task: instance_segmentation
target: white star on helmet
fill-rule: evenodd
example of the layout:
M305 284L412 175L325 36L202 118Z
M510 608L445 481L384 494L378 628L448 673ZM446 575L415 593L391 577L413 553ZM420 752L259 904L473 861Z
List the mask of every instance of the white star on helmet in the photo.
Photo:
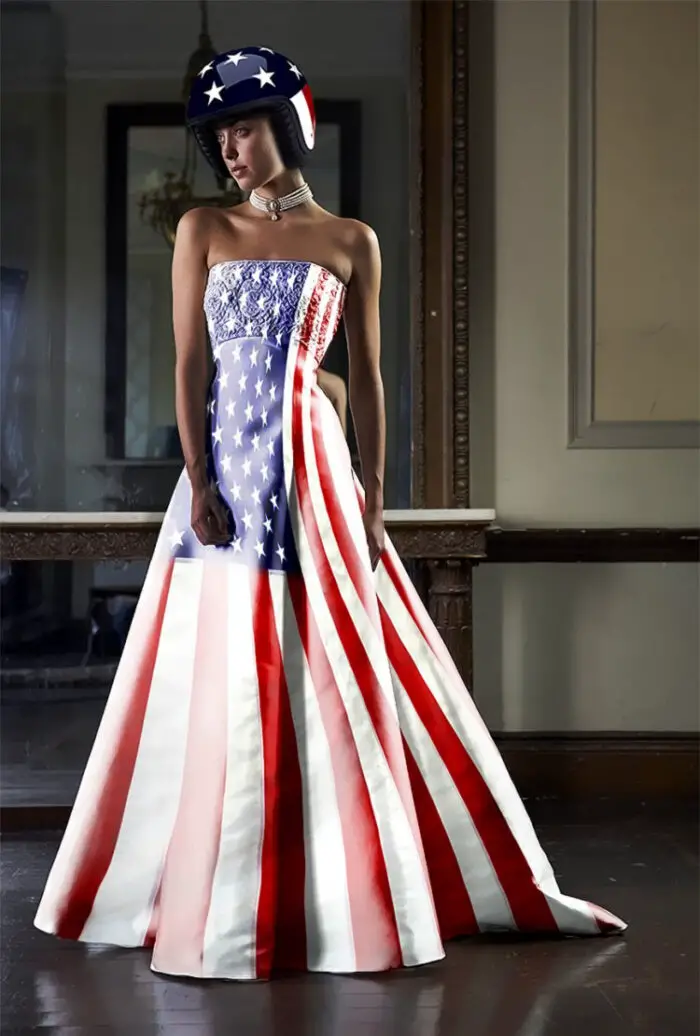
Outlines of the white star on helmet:
M211 90L205 91L205 95L209 98L209 104L216 100L220 102L223 100L222 96L223 86L219 86L215 82L210 89Z
M261 88L267 85L274 86L273 73L267 72L261 67L258 73L251 77L259 80Z

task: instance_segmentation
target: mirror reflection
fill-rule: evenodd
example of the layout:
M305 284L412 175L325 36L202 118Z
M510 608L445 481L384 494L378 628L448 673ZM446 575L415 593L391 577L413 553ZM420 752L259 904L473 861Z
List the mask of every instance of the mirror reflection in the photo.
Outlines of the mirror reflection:
M57 1L3 6L1 127L3 159L0 206L2 253L2 505L18 511L163 510L181 466L173 410L173 346L170 316L170 234L174 217L196 199L224 205L233 201L201 160L192 166L182 119L182 78L197 57L200 4L190 2L81 4ZM409 505L411 440L409 218L410 5L408 0L323 4L302 0L292 6L272 1L281 49L299 56L317 98L318 142L307 176L320 203L332 211L358 217L376 229L382 247L382 361L387 417L386 507ZM214 3L210 5L210 33L215 47L268 36L271 5ZM341 335L328 352L327 371L345 381L348 361ZM152 202L171 193L167 220ZM181 195L183 175L193 197Z

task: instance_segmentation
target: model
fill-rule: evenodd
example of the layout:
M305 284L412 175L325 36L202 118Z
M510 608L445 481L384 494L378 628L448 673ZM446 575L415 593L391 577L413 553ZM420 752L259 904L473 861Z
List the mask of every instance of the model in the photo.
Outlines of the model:
M364 224L334 216L316 205L300 170L315 141L312 95L298 66L269 48L246 48L221 55L203 67L192 89L187 120L217 174L234 177L250 200L229 210L193 209L179 223L173 261L177 420L186 464L172 497L79 793L36 917L37 927L62 937L103 944L152 947L152 968L171 975L261 980L282 969L352 973L423 964L444 957L443 941L457 935L501 930L583 936L621 932L625 923L595 905L562 894L505 765L383 528L384 411L379 362L380 258L376 235ZM349 392L365 488L356 481L338 416L316 381L319 364L343 317L350 358ZM207 329L215 361L210 376Z

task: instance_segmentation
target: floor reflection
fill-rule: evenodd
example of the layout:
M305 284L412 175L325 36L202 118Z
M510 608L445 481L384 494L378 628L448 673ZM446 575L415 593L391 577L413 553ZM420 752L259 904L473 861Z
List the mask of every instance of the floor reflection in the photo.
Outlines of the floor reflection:
M419 970L373 977L315 976L288 976L269 983L205 983L166 979L149 972L150 953L79 948L77 952L55 952L55 963L38 971L35 977L37 1023L58 1032L175 1033L183 1026L191 1036L222 1036L236 1031L255 1036L272 1033L335 1036L356 1036L370 1033L387 1036L453 1036L468 1023L468 1036L553 1036L561 1031L552 1027L558 1012L557 1002L567 990L587 988L601 980L608 965L627 951L622 939L602 943L540 943L535 954L509 944L462 943L451 947L446 963ZM577 1032L567 1018L567 1032Z
M365 976L292 975L257 984L171 980L150 972L150 952L85 946L57 940L33 929L32 919L58 843L58 835L24 835L4 840L2 851L2 1036L21 1036L36 1031L64 1036L353 1036L625 1036L697 1036L700 1026L698 995L698 832L696 816L651 819L639 804L635 815L604 822L570 824L561 821L540 825L543 842L563 885L606 905L630 922L627 935L603 940L520 940L513 937L457 940L448 944L446 960L422 968Z

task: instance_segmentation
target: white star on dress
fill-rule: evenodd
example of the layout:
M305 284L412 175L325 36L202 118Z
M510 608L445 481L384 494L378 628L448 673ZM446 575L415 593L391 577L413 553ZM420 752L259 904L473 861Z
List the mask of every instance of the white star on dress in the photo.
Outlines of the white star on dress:
M284 478L282 439L283 430L282 407L286 388L287 336L293 334L309 264L284 260L277 261L234 260L216 265L205 306L216 367L208 423L211 447L210 471L219 481L219 490L235 521L235 533L229 540L230 557L237 562L271 570L297 571L299 562L289 526L288 505ZM181 552L200 550L186 532ZM189 513L176 517L179 528L188 528Z

